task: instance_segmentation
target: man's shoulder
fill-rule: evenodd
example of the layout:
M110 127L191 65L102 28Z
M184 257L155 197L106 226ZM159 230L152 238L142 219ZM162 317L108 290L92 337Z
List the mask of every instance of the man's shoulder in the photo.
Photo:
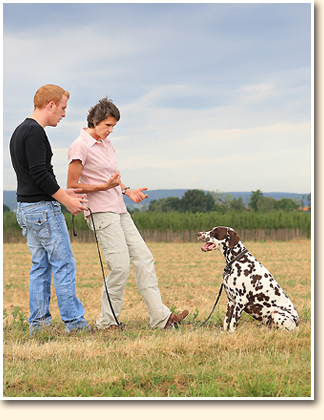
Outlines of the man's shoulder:
M31 132L36 133L46 136L45 130L44 129L38 122L31 118L27 118L19 125L18 126L16 130L28 132L29 131L33 131Z
M31 136L36 137L47 138L45 131L42 126L35 121L35 120L28 118L27 118L17 126L13 133L12 138L13 139L25 139Z
M43 131L44 131L44 129L35 119L28 117L19 125L21 126L30 127L34 127L39 129Z

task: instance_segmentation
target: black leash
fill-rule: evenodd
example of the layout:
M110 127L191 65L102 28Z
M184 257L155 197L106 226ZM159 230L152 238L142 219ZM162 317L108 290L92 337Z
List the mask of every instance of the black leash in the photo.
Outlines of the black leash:
M205 325L212 315L216 307L218 302L221 295L224 284L222 283L217 297L214 305L210 314L206 320L197 327L193 329L193 331ZM223 272L223 279L227 273L228 269L229 271L233 263L242 257L248 251L246 248L245 250L228 263L226 265Z
M217 305L219 298L220 298L223 287L224 286L223 283L222 283L217 297L214 305L210 314L207 319L203 322L197 327L193 329L193 331L200 328L205 325L212 315Z
M119 329L124 330L125 326L124 324L119 322L113 308L106 282L106 279L102 260L98 241L95 226L92 212L90 208L88 207L89 213L90 211L90 216L92 223L94 233L100 262L103 277L105 289L110 308L111 308L112 313L116 323ZM76 232L75 231L74 221L74 217L72 214L72 220L73 236L77 236Z

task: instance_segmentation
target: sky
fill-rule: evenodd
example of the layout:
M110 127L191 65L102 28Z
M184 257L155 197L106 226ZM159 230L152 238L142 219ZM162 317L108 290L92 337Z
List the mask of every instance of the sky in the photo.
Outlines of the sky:
M133 188L146 187L150 190L163 189L200 189L212 191L247 191L309 193L312 187L313 138L312 133L312 3L224 3L94 3L4 3L3 8L3 190L16 190L16 177L11 165L8 146L12 132L33 110L33 97L38 87L50 83L58 85L71 92L66 116L57 127L45 128L52 146L54 171L61 187L66 188L67 149L86 125L87 111L106 95L119 107L121 118L110 137L114 147L123 183Z

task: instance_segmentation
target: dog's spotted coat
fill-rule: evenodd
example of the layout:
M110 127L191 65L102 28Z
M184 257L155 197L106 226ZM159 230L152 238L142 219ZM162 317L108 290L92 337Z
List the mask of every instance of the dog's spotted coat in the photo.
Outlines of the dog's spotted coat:
M257 320L271 327L282 328L288 330L292 330L298 327L300 321L296 310L291 301L267 269L248 252L247 252L232 265L223 278L223 283L228 299L227 309L223 326L223 330L232 332L236 329L243 311L247 313ZM200 248L205 252L218 249L224 256L227 264L242 252L245 248L236 232L232 228L220 226L215 228L208 232L199 232L197 235L198 239L207 243Z

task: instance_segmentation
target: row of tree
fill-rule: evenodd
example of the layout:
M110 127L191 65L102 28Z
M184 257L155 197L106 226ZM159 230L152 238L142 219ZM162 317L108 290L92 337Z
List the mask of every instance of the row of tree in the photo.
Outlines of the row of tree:
M238 230L247 229L297 229L310 237L311 231L311 212L297 211L301 204L289 199L274 200L264 196L259 190L252 193L249 203L249 210L244 206L242 198L226 197L224 201L210 193L205 193L199 190L188 190L181 199L172 197L151 202L149 211L134 211L132 217L138 229L143 230L164 232L170 230L177 232L208 229L218 225L230 226ZM9 209L3 213L3 232L7 234L20 230L15 214ZM88 231L88 227L82 213L74 218L75 231ZM72 232L72 215L66 211L65 216L68 228ZM310 195L308 199L310 205Z
M170 197L151 201L148 208L149 212L161 212L165 213L170 211L200 213L215 211L225 214L232 210L235 211L254 211L258 212L281 211L293 211L304 207L303 203L296 200L284 198L277 200L271 197L265 197L260 190L252 191L247 207L244 203L242 197L236 198L229 195L222 199L220 194L213 192L206 192L196 189L186 191L181 199L177 197ZM306 197L309 204L310 211L311 194Z
M182 198L174 197L170 197L157 200L152 200L149 204L148 211L153 212L161 212L166 213L172 211L181 212L204 213L212 211L216 211L222 214L228 213L230 211L253 211L258 212L281 211L287 212L297 210L304 207L304 203L297 200L282 198L279 201L271 197L265 197L260 190L252 191L247 207L244 203L242 197L236 198L228 195L222 200L222 194L213 192L206 193L202 190L194 189L192 190L187 190ZM311 193L305 199L307 200L309 212L311 207ZM9 207L3 204L3 212L11 211ZM132 213L140 211L138 208L130 212ZM68 212L64 207L63 212Z

